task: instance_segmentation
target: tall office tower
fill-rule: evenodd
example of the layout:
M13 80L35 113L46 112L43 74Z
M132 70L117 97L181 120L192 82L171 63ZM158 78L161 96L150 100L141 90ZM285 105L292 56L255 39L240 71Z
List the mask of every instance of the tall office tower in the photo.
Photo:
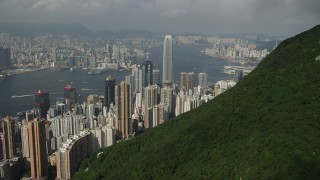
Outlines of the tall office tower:
M196 85L196 74L194 72L184 73L186 72L181 72L180 75L180 89L186 92L187 92L191 89L192 90Z
M176 101L175 112L175 116L177 116L183 113L184 111L184 106L185 96L180 94L178 96L177 94Z
M144 97L143 109L144 115L144 124L145 128L150 128L154 127L153 123L153 119L152 110L154 106L158 104L158 86L156 85L150 85L152 86L148 86L145 88Z
M108 44L107 44L106 48L107 52L107 61L110 62L112 61L112 46Z
M29 148L28 130L28 121L26 120L22 120L21 134L22 146L22 157L30 158L28 157L30 157Z
M7 117L2 119L1 122L1 126L3 137L1 138L2 140L2 147L3 159L10 159L14 157L16 153L16 149L15 128L14 126L15 122L11 118L7 116Z
M173 75L172 58L172 39L171 35L166 35L164 40L163 57L163 82L168 81L171 83L173 83Z
M57 56L56 49L57 48L52 48L51 51L51 58L53 62L56 62L57 61L56 54Z
M130 85L130 89L131 87L130 91L133 92L134 92L134 83L135 85L134 80L134 76L132 75L127 75L129 76L125 76L125 82ZM135 93L131 94L133 95L132 97L134 100Z
M147 60L142 63L142 74L143 88L149 86L149 85L153 85L153 65L151 61Z
M156 85L150 85L145 88L144 97L144 105L148 108L150 108L158 104L158 88L160 88Z
M32 121L28 122L29 143L30 160L31 166L31 177L32 179L36 179L45 178L47 175L47 164L46 143L46 139L45 120L41 120L40 118L36 118Z
M153 120L152 124L154 128L156 126L160 124L161 124L165 121L169 119L168 112L168 106L163 104L160 104L153 107Z
M106 78L105 85L105 105L109 110L111 102L112 103L115 104L115 88L116 84L114 83L116 83L114 78L110 75Z
M11 67L11 57L10 48L6 48L0 47L0 70L5 69L7 69Z
M132 74L134 77L134 83L133 92L141 92L143 91L142 87L143 89L142 76L142 69L136 68L134 69L132 69Z
M66 110L72 110L72 108L74 108L77 101L76 90L77 89L71 86L73 85L66 85L68 86L64 87L64 98L66 106Z
M190 72L189 71L188 76L187 80L188 78L188 82L187 85L188 83L187 88L189 91L190 89L193 90L193 89L196 85L196 74L194 72Z
M200 73L198 74L199 82L199 86L202 87L207 87L208 83L207 80L208 75L205 73Z
M180 90L187 90L188 84L187 85L188 82L188 78L187 80L188 74L185 72L181 72L180 75Z
M136 94L135 103L135 107L137 108L141 108L142 106L142 93L141 92L137 92Z
M169 86L165 86L165 87L161 89L161 103L163 103L163 104L168 106L168 111L170 118L173 114L173 88L172 88Z
M40 90L35 92L35 107L40 109L41 111L41 117L46 119L46 116L48 109L49 111L50 105L49 92L47 91L40 91Z
M160 74L160 70L158 69L154 69L152 73L153 73L153 84L155 84L159 86L161 86Z
M123 80L120 84L115 87L115 98L116 114L118 118L118 122L116 124L116 128L118 135L121 135L123 139L124 138L128 138L129 136L130 129L129 125L131 116L131 98L130 85L126 84Z
M112 59L117 61L120 60L120 45L116 44L113 44L113 48Z

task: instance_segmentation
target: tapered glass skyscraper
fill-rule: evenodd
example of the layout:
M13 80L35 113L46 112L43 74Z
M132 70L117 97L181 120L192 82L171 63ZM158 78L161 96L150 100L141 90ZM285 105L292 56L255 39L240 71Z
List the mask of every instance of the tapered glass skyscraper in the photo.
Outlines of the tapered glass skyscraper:
M171 35L166 35L164 41L163 58L163 82L168 82L172 83L173 81L173 75L172 58L172 39Z

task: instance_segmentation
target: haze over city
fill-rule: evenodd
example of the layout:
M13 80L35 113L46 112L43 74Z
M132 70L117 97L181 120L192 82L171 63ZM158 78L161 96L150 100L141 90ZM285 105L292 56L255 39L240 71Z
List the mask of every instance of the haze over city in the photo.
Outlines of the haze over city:
M174 32L191 33L203 33L210 34L233 33L245 32L252 33L261 33L265 34L291 36L315 25L319 22L320 16L320 1L316 0L236 0L226 0L222 1L214 0L134 0L127 1L123 0L35 0L0 0L0 24L7 23L17 23L21 22L34 23L79 23L85 25L91 30L105 30L103 29L116 30L125 28L138 29L144 29L159 32L176 33Z

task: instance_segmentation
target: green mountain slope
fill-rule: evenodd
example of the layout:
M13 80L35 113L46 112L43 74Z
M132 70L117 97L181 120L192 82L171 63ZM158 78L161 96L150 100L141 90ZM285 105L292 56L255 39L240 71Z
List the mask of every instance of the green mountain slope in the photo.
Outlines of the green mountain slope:
M210 102L161 125L131 140L117 144L110 148L102 149L103 153L98 160L95 155L83 162L80 169L73 179L214 179L218 178L247 179L263 179L267 178L278 179L282 178L301 179L311 179L320 177L320 61L315 60L320 53L320 25L312 29L282 42L275 51L270 54L252 73L247 76L233 88Z

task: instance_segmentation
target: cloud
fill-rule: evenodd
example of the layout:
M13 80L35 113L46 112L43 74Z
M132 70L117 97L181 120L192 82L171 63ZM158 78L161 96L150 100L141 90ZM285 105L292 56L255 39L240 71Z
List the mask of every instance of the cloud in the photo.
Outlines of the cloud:
M320 0L217 0L0 0L0 22L28 22L45 23L56 22L69 23L74 22L81 23L94 29L96 28L101 29L106 28L110 29L131 28L141 29L146 27L150 30L163 31L181 31L215 33L227 32L250 31L269 33L279 32L292 34L306 29L318 23L320 18Z
M62 4L66 1L62 0L39 0L35 2L34 2L32 6L32 9L43 8L45 8L51 11L53 11L59 8L61 8Z

